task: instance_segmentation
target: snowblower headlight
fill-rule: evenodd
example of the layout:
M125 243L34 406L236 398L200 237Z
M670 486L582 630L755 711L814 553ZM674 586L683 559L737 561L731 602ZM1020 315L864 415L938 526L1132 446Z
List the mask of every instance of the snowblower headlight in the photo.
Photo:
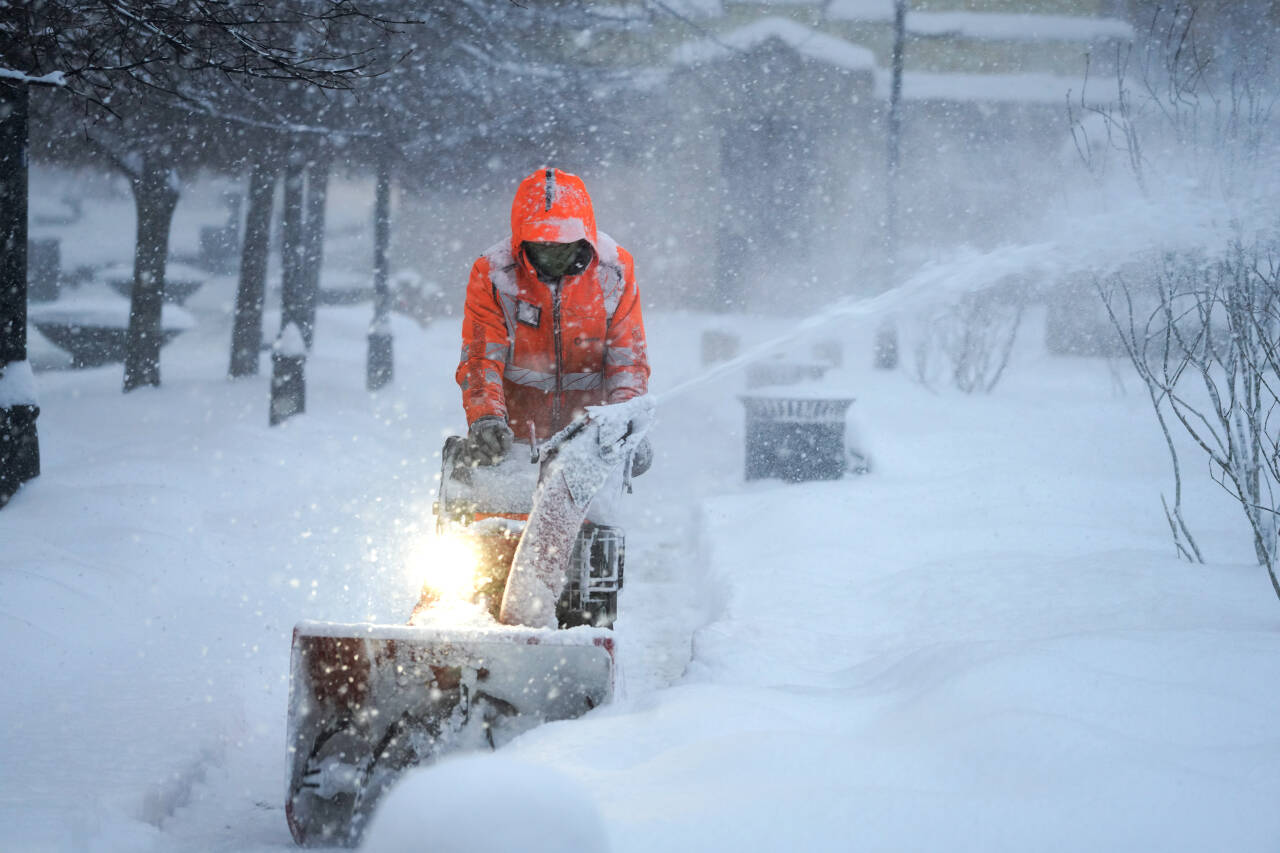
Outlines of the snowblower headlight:
M477 573L480 563L480 554L474 541L465 536L437 533L422 537L411 549L408 564L411 580L420 589L429 589L438 599L464 601L470 599L476 591L478 582Z

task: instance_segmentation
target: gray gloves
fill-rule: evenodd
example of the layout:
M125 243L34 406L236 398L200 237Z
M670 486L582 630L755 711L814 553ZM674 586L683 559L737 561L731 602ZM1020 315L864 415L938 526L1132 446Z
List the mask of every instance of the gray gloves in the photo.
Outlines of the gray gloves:
M644 437L633 452L631 463L631 476L639 476L643 474L651 467L654 456L653 448L647 437Z
M472 423L469 430L469 444L476 464L485 465L495 465L503 460L512 447L514 435L504 419L498 416L482 416Z

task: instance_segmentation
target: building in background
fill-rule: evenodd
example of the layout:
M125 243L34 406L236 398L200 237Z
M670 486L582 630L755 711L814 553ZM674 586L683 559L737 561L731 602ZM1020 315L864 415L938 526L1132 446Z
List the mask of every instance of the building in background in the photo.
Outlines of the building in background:
M667 0L600 8L591 27L567 36L559 49L603 70L634 69L632 92L585 91L583 102L556 108L599 110L602 133L527 153L527 163L495 162L492 184L469 198L478 220L435 213L428 198L420 215L455 233L461 256L438 260L439 275L463 279L470 257L486 247L471 242L481 219L497 227L506 221L501 209L519 177L547 160L584 176L596 197L602 227L634 251L648 302L713 310L808 311L842 295L875 292L894 283L886 265L887 121L895 30L893 0ZM903 266L913 266L940 249L963 243L981 246L1011 238L1071 174L1070 113L1086 96L1106 100L1114 90L1116 62L1135 38L1127 4L1116 0L907 0L897 243Z

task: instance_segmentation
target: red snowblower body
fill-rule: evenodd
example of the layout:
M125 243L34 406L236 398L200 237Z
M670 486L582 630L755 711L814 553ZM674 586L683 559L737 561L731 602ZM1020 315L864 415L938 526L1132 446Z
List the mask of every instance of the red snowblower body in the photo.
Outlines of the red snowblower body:
M644 397L616 405L596 407L533 451L535 466L518 458L518 449L498 466L476 466L463 437L446 440L435 512L438 562L407 625L299 623L293 631L288 738L289 777L285 812L295 841L303 846L357 844L380 795L407 769L464 749L495 749L540 723L575 718L611 699L614 680L613 623L623 576L624 536L619 528L586 520L587 508L606 483L629 468L631 454L652 421L652 404Z

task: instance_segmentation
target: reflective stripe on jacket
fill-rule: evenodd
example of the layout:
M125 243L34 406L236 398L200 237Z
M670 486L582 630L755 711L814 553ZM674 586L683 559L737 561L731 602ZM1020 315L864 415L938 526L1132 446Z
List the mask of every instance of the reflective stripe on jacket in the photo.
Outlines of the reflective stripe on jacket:
M468 422L487 415L505 416L519 440L544 440L571 421L585 406L623 401L646 392L649 373L642 316L631 255L596 227L591 202L581 178L559 170L537 171L522 182L513 203L511 240L490 248L473 265L466 295L461 359L456 373ZM586 239L594 249L594 259L581 273L563 277L556 285L540 281L521 250L522 242L572 242Z

